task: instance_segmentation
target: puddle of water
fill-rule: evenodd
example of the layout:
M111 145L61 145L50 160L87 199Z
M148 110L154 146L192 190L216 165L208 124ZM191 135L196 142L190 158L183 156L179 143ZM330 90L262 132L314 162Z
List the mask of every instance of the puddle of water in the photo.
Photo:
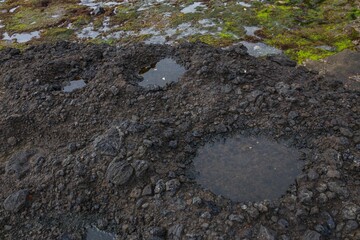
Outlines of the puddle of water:
M199 184L215 193L229 198L234 201L260 201L266 199L272 200L277 198L284 194L288 188L294 181L297 175L301 173L302 163L299 161L300 153L294 149L289 148L274 141L271 141L263 137L248 137L238 136L224 141L220 141L213 143L209 143L199 149L198 153L194 160L195 169L198 173L196 179Z
M251 7L252 5L248 3L240 1L235 4L246 7Z
M282 52L282 51L278 49L265 44L266 43L257 42L259 43L253 43L245 41L241 41L240 43L241 43L247 48L248 52L249 55L257 57L269 55L274 55L283 53Z
M86 240L114 240L116 239L116 235L114 234L99 230L100 229L94 228L88 228L87 231L86 236Z
M10 36L6 31L3 35L3 40L12 41L17 41L19 43L24 43L29 41L35 38L39 38L40 36L40 31L33 31L35 32L25 33L16 33Z
M84 80L73 80L75 81L70 81L70 84L66 86L64 86L63 91L63 92L68 93L72 92L77 89L80 89L86 86L86 84Z
M262 29L261 28L254 26L244 26L244 27L246 34L246 35L251 36L256 36L255 33L255 31Z
M201 2L194 2L194 3L186 7L181 10L181 13L187 14L188 13L193 13L197 12L198 7L199 8L201 8L205 9L207 7Z
M186 72L185 68L175 62L172 58L167 58L160 60L155 66L153 65L150 69L148 68L141 71L140 73L144 79L143 81L138 84L143 87L152 86L157 86L164 87L167 83L179 81L177 80Z

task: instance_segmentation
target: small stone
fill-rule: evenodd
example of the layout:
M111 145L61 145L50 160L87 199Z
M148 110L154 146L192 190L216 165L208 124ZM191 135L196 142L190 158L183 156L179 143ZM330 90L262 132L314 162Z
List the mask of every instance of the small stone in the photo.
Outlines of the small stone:
M328 189L333 192L334 192L343 197L347 198L349 196L349 192L346 188L344 185L344 187L339 184L340 183L334 182L330 182L326 185L328 185Z
M287 220L283 219L279 219L278 223L281 228L286 229L289 227L289 222Z
M8 211L17 212L23 208L26 205L29 192L27 189L23 189L8 196L5 200L3 206L4 204L4 209Z
M132 166L126 162L124 161L117 161L115 158L109 165L106 174L106 179L110 182L116 185L123 185L127 183L129 181L133 174L134 170Z
M340 133L346 137L350 137L349 138L353 137L353 134L349 129L345 128L340 128L339 131L340 129Z
M318 199L319 203L323 204L327 202L328 200L328 198L325 193L320 193Z
M177 240L181 240L182 235L184 227L180 224L177 224L169 228L168 233L167 235L168 239Z
M307 175L310 180L315 180L319 178L319 174L313 169L311 169L309 170Z
M93 145L96 151L97 151L104 155L111 156L116 156L120 151L123 145L123 141L122 136L123 138L123 133L121 132L116 128L111 128L110 130L103 135L98 137L94 140Z
M149 165L148 161L142 160L136 160L132 165L135 170L135 174L138 178L142 177L147 170L148 170L149 166Z
M173 140L169 142L169 147L173 149L176 149L178 145L178 142L175 140Z
M206 219L210 219L211 217L211 216L210 212L207 212L207 211L203 213L199 216L202 218Z
M115 86L111 86L110 89L111 93L115 96L119 93L119 89Z
M342 215L344 219L351 220L355 220L358 213L359 213L360 209L357 205L353 204L349 204L345 206L342 210Z
M133 198L139 198L141 196L141 192L142 192L140 188L134 188L130 193L130 197Z
M175 191L180 187L180 183L178 179L172 179L166 182L166 191Z
M257 239L262 240L274 240L276 239L276 235L274 231L269 229L262 225L261 224L259 231L258 236L257 234Z
M347 221L345 225L344 230L347 233L349 233L357 229L358 229L359 225L355 220L351 220Z
M250 208L246 209L247 213L249 214L251 218L255 218L254 219L258 217L260 213L259 212L256 208L252 207L248 207Z
M298 195L300 202L307 204L311 203L313 195L314 194L310 191L306 189L304 189L300 191Z
M22 178L25 174L29 172L31 167L30 163L30 159L35 153L35 151L31 150L27 150L15 154L9 158L9 159L6 163L5 170L6 174L11 175L15 175L18 179Z
M194 197L192 200L192 204L197 205L197 206L201 205L202 201L200 197Z
M318 232L311 230L307 230L303 236L302 235L302 240L320 240L321 234L318 233Z
M292 120L296 119L299 115L299 113L295 111L290 111L288 115L288 119L291 120Z
M166 188L164 180L161 179L157 181L155 186L154 193L157 194L162 192L165 191Z
M161 227L154 227L150 228L149 232L151 236L156 237L165 237L166 233L166 229L165 229Z
M150 184L146 185L142 191L142 196L149 196L153 194L152 186L153 185Z
M340 178L340 172L336 170L328 170L326 176L330 178Z
M235 221L241 223L244 221L244 216L242 215L230 214L232 215L229 215L228 219L231 221Z
M7 143L11 146L15 146L17 143L17 139L15 137L11 137L7 139Z

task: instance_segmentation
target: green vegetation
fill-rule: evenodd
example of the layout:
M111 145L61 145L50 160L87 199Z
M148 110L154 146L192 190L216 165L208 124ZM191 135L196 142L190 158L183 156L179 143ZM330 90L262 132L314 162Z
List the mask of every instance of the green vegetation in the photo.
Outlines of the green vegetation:
M182 30L177 29L180 24L190 23L192 28L196 28L209 31L204 34L194 34L178 41L200 41L215 46L227 46L242 40L247 40L252 42L261 41L281 49L293 59L302 62L307 59L317 60L336 53L345 49L353 49L359 38L359 30L360 12L356 1L338 0L272 0L251 2L252 7L244 7L234 1L227 1L225 6L222 1L211 0L205 3L207 7L197 12L185 14L180 11L183 7L196 1L177 1L173 5L159 4L145 10L138 11L140 1L133 4L125 4L114 7L105 6L105 13L98 16L91 15L88 7L79 5L79 0L66 0L62 1L48 0L8 0L0 5L0 11L4 11L2 17L4 28L0 29L0 35L7 31L9 34L42 30L41 39L34 40L29 44L35 44L45 41L74 40L76 31L80 30L92 23L95 29L102 29L105 17L109 17L111 30L107 33L119 31L131 31L134 35L127 35L121 39L94 39L90 42L113 44L120 42L142 41L149 38L152 34L139 34L142 29L153 28L163 33L168 29L176 29L174 36L169 38L173 40L180 35ZM246 36L243 26L257 26L262 27L261 34L257 36ZM0 48L10 46L22 48L28 44L8 43L1 41ZM198 21L208 19L214 24L203 25ZM73 29L66 29L71 22ZM8 11L19 6L13 13Z

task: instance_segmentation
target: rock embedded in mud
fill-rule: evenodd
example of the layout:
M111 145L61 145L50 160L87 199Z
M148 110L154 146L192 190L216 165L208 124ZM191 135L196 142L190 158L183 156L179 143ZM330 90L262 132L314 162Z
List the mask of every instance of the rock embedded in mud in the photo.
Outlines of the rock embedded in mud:
M19 191L12 194L6 198L3 205L4 205L4 209L8 211L17 212L23 208L26 204L29 193L30 192L26 189L21 189L23 190L19 190Z
M108 132L101 136L95 139L93 144L96 151L99 151L101 154L109 156L115 156L119 153L121 148L123 145L123 133L119 131L119 130L115 128L111 128Z
M168 181L167 181L165 185L166 185L166 191L174 191L178 190L179 186L180 188L180 183L178 179L173 179Z
M148 169L149 167L149 165L148 161L142 160L136 160L135 162L131 164L134 169L135 169L135 173L136 177L140 178L140 176L141 178Z
M303 234L302 240L320 240L321 236L321 234L315 231L311 230L307 230L304 235Z
M133 168L130 164L125 161L119 161L116 159L109 164L106 174L106 180L116 185L123 185L127 183L131 178L134 172Z
M27 150L15 154L7 161L5 169L6 174L10 175L14 175L19 179L25 175L30 169L31 167L30 162L30 158L35 154L35 150Z
M259 231L258 236L257 234L257 239L266 240L275 240L276 238L276 233L272 230L269 229L262 225L261 224Z

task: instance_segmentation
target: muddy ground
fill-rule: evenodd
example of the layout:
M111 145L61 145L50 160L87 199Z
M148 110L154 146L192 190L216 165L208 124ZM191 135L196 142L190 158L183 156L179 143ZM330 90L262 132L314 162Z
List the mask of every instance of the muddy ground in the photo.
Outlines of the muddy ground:
M219 49L198 43L173 46L136 44L119 47L61 42L56 44L31 47L23 52L13 49L0 51L0 172L1 176L0 209L0 239L83 239L87 228L91 226L116 234L119 239L360 239L359 223L360 219L360 144L359 91L345 86L339 79L327 78L310 71L281 56L257 59L248 55L242 46L235 46L228 49ZM227 137L235 134L260 135L286 142L303 153L304 169L284 195L277 200L257 202L235 202L213 194L197 185L191 173L192 160L201 145L218 136ZM165 57L171 57L188 70L180 81L159 89L146 89L137 85L141 80L138 71ZM85 79L87 87L69 93L63 93L62 86L75 79Z

